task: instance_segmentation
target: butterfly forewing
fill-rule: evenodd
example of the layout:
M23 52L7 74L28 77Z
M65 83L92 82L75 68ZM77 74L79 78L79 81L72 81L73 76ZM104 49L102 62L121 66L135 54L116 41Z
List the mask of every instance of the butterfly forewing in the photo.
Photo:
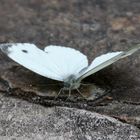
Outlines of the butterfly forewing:
M38 48L33 44L25 43L11 43L13 44L7 43L9 44L4 44L0 45L0 47L5 54L6 54L12 59L16 62L27 68L32 71L40 75L56 80L62 81L62 77L60 77L58 72L54 70L54 65L55 64L51 63L51 59L49 58L45 52Z

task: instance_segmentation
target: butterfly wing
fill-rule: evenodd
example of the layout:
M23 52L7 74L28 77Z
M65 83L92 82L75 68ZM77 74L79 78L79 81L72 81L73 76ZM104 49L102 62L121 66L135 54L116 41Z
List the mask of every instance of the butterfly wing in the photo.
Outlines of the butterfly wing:
M44 51L46 52L51 59L52 62L55 63L60 74L63 79L65 79L69 76L72 75L76 75L83 69L88 66L88 60L86 56L77 50L70 48L59 46L52 45L45 47Z
M45 77L47 77L55 80L62 81L64 80L65 76L67 76L70 74L74 74L76 70L79 71L84 67L88 66L87 61L86 56L85 56L78 51L77 51L73 49L61 47L56 47L50 46L52 47L47 47L46 51L44 51L38 48L33 44L25 43L9 43L7 44L1 44L0 47L2 51L6 54L12 59L16 62L27 68L36 73ZM80 61L84 61L80 66L79 65ZM75 67L73 66L74 64L75 66ZM72 69L71 67L72 65Z
M138 50L140 49L140 45L136 45L136 46L132 48L127 51L113 52L105 54L104 54L94 59L88 68L83 72L79 74L79 76L78 80L80 81L86 77L97 72L102 69L110 65L119 60L132 54Z

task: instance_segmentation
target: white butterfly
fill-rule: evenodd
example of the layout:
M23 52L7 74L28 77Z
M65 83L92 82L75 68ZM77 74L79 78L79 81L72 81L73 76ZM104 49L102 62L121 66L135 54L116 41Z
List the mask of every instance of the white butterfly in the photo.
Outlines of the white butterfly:
M109 52L111 53L104 54L100 56L95 58L89 66L88 64L88 60L86 56L80 52L74 49L60 46L57 46L51 45L44 48L44 51L38 48L33 44L25 43L8 43L4 44L1 44L0 47L2 51L15 61L25 67L40 75L56 80L64 82L64 90L68 90L70 91L74 89L78 89L80 85L81 80L92 74L93 74L106 67L119 60L132 54L138 50L140 49L140 44L139 44L132 48L127 51Z

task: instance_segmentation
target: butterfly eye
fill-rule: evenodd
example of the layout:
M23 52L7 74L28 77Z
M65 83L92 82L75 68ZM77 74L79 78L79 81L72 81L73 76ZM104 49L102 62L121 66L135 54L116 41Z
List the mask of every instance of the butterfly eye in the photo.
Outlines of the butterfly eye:
M22 50L22 52L27 53L29 52L26 50Z

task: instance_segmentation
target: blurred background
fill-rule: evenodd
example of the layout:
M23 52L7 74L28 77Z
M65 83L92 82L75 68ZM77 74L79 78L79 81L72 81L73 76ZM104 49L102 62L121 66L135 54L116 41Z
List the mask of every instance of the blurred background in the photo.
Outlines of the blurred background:
M67 0L0 0L0 43L17 42L35 43L38 47L43 48L48 45L59 45L74 48L79 50L87 56L90 62L97 56L110 51L126 50L135 44L140 43L140 0ZM132 124L140 128L140 111L140 58L139 51L131 56L124 59L91 76L86 79L89 83L94 83L98 86L107 89L108 87L112 90L110 96L107 100L107 102L103 101L100 105L94 107L94 103L89 104L86 102L75 102L79 104L74 104L60 101L59 106L67 106L87 109L90 105L91 110L102 114L106 114L128 123ZM26 83L29 87L29 80L35 82L42 81L46 82L46 78L37 75L18 65L9 59L0 52L0 92L10 93L9 88L12 85L17 91L19 95L15 95L20 99L25 99L29 101L46 105L50 105L48 98L42 101L39 97L35 98L31 93L25 91L33 89L31 87L27 88ZM5 103L7 103L4 111L8 114L10 106L14 111L15 101L0 94L0 99L3 100L0 104L0 108ZM16 99L20 108L27 109L24 102L20 107L21 100ZM40 89L34 89L36 93L40 93ZM10 124L5 126L1 129L5 128L9 129ZM27 114L31 111L30 106ZM26 93L26 97L21 96ZM32 108L36 113L36 108ZM12 133L13 128L9 131ZM17 112L15 112L15 116L17 116ZM31 128L35 128L33 124ZM6 131L2 131L0 132L6 133ZM6 115L4 113L4 120ZM3 114L2 110L0 114ZM30 115L34 117L34 114Z
M119 1L111 0L73 0L67 1L69 0L26 0L22 1L16 0L0 0L0 42L27 42L34 43L42 47L46 45L51 44L62 45L79 49L90 57L97 54L94 52L102 53L106 50L106 46L110 51L113 47L113 50L120 49L120 44L125 47L132 42L136 42L139 38L140 34L140 4L139 0L123 0Z

